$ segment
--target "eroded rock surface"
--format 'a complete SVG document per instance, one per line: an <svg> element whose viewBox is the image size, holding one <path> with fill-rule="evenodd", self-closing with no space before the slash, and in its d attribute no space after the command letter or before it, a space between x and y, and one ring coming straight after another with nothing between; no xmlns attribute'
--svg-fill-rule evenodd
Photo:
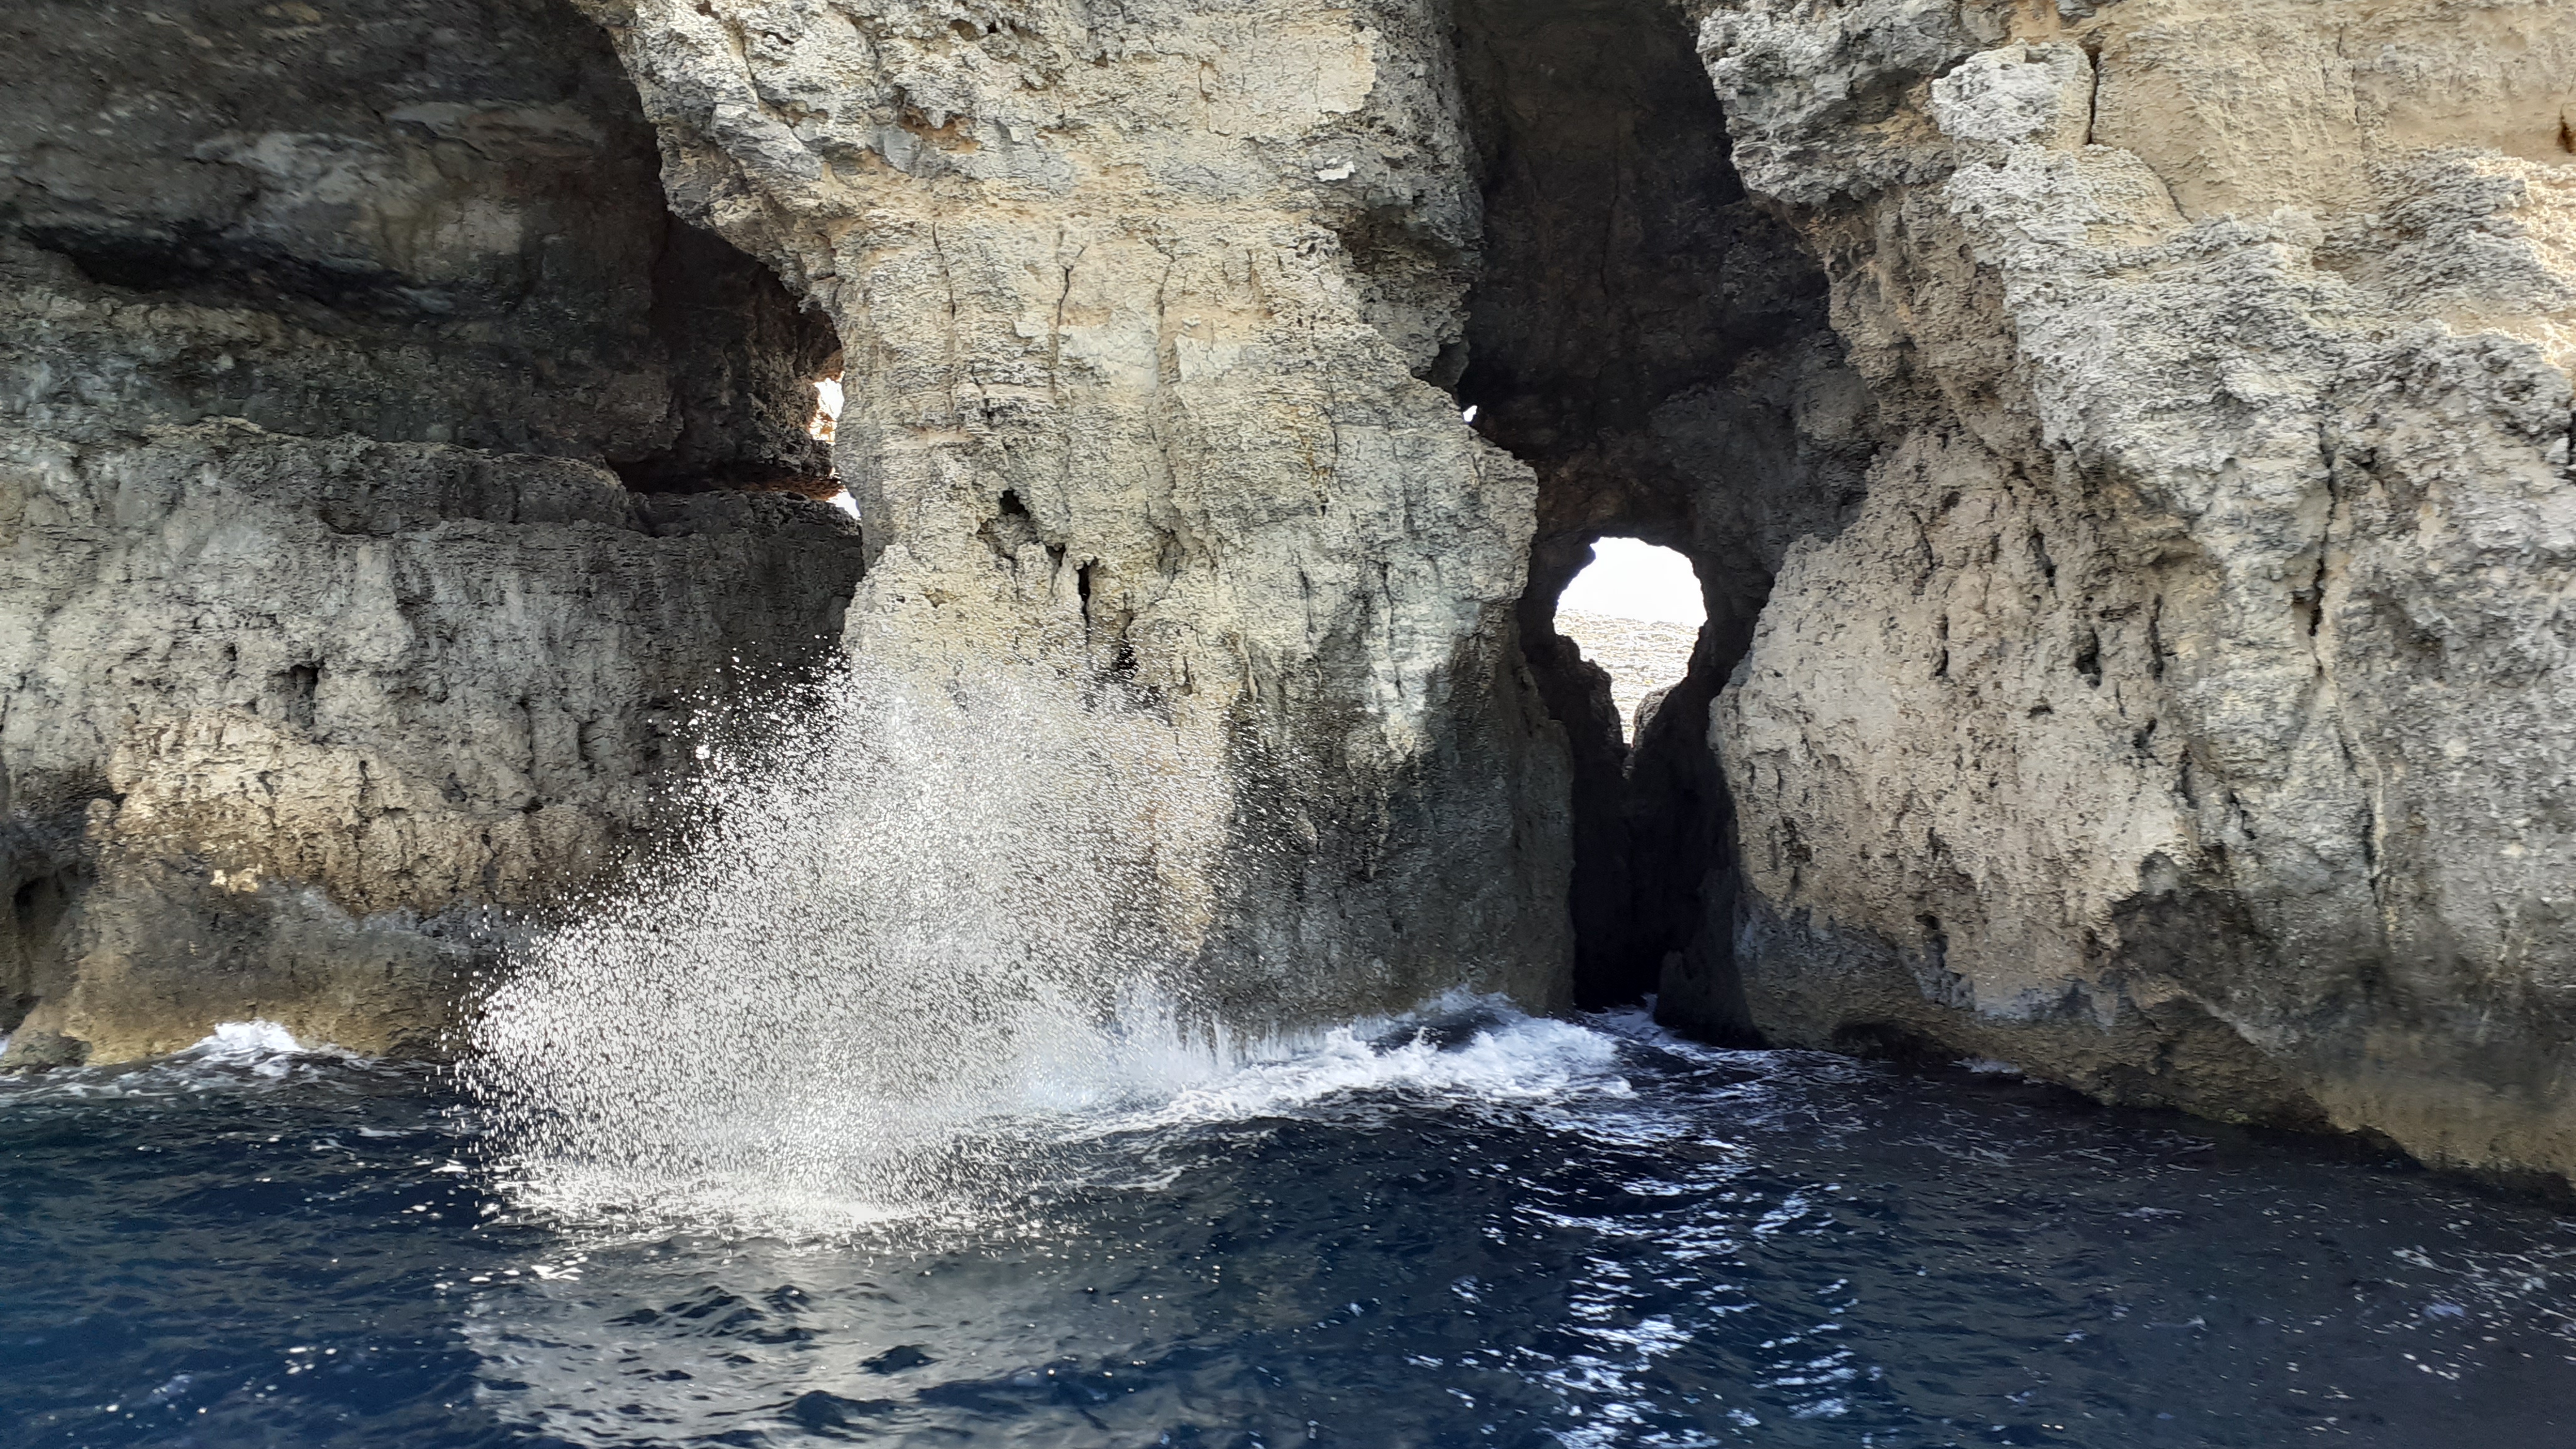
<svg viewBox="0 0 2576 1449"><path fill-rule="evenodd" d="M193 4L26 3L0 25L0 516L0 890L0 1021L18 1061L126 1058L184 1046L221 1020L267 1016L303 1035L375 1052L431 1049L464 998L487 908L539 905L584 882L653 823L651 781L690 756L689 716L826 660L860 564L857 526L821 503L703 489L730 481L808 487L829 465L803 428L836 341L755 262L666 218L652 136L603 36L566 6L486 0Z"/></svg>
<svg viewBox="0 0 2576 1449"><path fill-rule="evenodd" d="M1165 905L1239 1018L1341 1016L1468 984L1548 1007L1660 986L1668 1020L1787 1043L1995 1056L2111 1099L2385 1134L2431 1162L2576 1173L2567 996L2576 984L2565 594L2575 585L2576 24L2546 0L1696 1L1688 28L1647 0L1051 3L413 0L378 5L195 2L16 8L0 126L0 759L8 795L0 1014L32 1061L140 1054L254 1013L362 1048L421 1046L458 1002L480 910L555 896L646 833L690 703L814 669L842 632L878 678L1044 671L1231 781L1228 863L1169 867ZM1623 748L1608 690L1546 619L1592 538L1614 531L1689 552L1711 611L1686 674ZM849 399L828 458L803 434L808 384L839 360ZM813 504L837 467L870 531Z"/></svg>
<svg viewBox="0 0 2576 1449"><path fill-rule="evenodd" d="M2435 1163L2576 1172L2568 997L2576 987L2576 824L2566 802L2576 723L2565 707L2576 530L2569 367L2576 358L2576 26L2564 4L2465 0L2359 7L2293 0L2034 6L1744 1L1705 7L1700 39L1747 183L1801 229L1831 275L1834 323L1874 396L1881 447L1857 518L1792 550L1714 723L1743 835L1745 1009L1775 1041L1922 1046L2003 1058L2110 1098L2382 1133Z"/></svg>
<svg viewBox="0 0 2576 1449"><path fill-rule="evenodd" d="M1102 672L1131 707L1222 749L1246 787L1235 878L1212 886L1202 930L1233 1015L1279 1018L1401 1006L1448 985L1507 990L1534 1007L1562 1003L1567 987L1564 745L1529 691L1514 626L1536 506L1530 470L1472 433L1439 383L1455 378L1479 230L1478 198L1444 7L1421 0L1354 3L931 4L894 0L827 7L746 0L583 0L611 31L663 135L674 207L769 262L836 321L848 358L835 455L870 525L871 570L851 619L852 649L922 676L1065 665Z"/></svg>

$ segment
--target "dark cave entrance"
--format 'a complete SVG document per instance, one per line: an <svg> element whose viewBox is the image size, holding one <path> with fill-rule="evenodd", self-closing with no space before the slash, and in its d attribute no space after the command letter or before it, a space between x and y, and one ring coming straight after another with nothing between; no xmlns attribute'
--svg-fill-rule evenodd
<svg viewBox="0 0 2576 1449"><path fill-rule="evenodd" d="M1856 488L1856 470L1814 448L1799 426L1800 389L1840 364L1825 315L1825 279L1787 228L1752 205L1735 172L1721 112L1681 13L1661 0L1463 0L1457 13L1461 75L1482 163L1486 217L1484 268L1469 307L1468 361L1455 392L1480 431L1536 468L1540 516L1518 622L1529 667L1573 757L1575 999L1594 1009L1661 994L1662 1017L1719 1039L1748 1035L1733 974L1734 840L1724 773L1708 742L1709 707L1748 648L1783 542L1826 521ZM1553 624L1559 595L1607 535L1678 550L1697 572L1706 613L1685 673L1632 741L1625 741L1607 680Z"/></svg>
<svg viewBox="0 0 2576 1449"><path fill-rule="evenodd" d="M845 490L833 471L830 422L837 421L842 355L836 330L820 310L803 307L769 267L707 230L670 218L652 273L651 331L670 359L676 437L645 456L611 461L629 487L643 492L774 491L828 501ZM826 426L821 383L833 383Z"/></svg>
<svg viewBox="0 0 2576 1449"><path fill-rule="evenodd" d="M1713 573L1696 568L1707 610L1681 677L1667 689L1631 740L1625 739L1610 675L1556 626L1559 600L1593 555L1595 539L1615 533L1667 548L1690 542L1686 533L1621 521L1607 528L1577 530L1540 542L1519 611L1524 649L1550 715L1565 729L1573 767L1574 873L1570 908L1576 930L1576 1004L1589 1010L1632 1003L1660 991L1666 970L1692 968L1732 981L1732 819L1720 762L1707 743L1708 708L1742 650L1720 613Z"/></svg>
<svg viewBox="0 0 2576 1449"><path fill-rule="evenodd" d="M768 264L671 214L661 179L661 144L604 29L561 0L453 0L408 6L337 0L262 9L226 0L93 0L0 67L16 107L0 129L0 152L49 156L46 172L0 177L0 269L15 285L259 320L161 359L129 389L132 423L239 418L278 434L431 444L600 462L642 494L751 489L827 497L837 488L828 447L809 433L816 379L839 374L839 342L826 316L803 306ZM61 119L93 114L127 119L73 133ZM135 45L135 35L192 35L193 45Z"/></svg>
<svg viewBox="0 0 2576 1449"><path fill-rule="evenodd" d="M1707 741L1709 708L1749 638L1750 620L1719 613L1723 582L1701 566L1702 597L1711 603L1683 674L1645 718L1633 741L1625 740L1609 674L1555 626L1559 597L1592 556L1594 538L1615 531L1666 547L1690 541L1686 534L1623 522L1606 529L1572 531L1537 546L1519 620L1524 650L1548 712L1565 731L1573 769L1574 872L1570 905L1576 936L1575 1000L1587 1010L1629 1004L1661 991L1668 969L1732 983L1733 845L1731 810L1720 762Z"/></svg>

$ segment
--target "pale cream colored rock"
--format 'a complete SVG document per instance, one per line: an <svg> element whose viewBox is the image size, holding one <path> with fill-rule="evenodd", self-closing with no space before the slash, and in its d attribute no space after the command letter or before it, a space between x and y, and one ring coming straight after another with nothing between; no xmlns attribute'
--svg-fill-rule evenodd
<svg viewBox="0 0 2576 1449"><path fill-rule="evenodd" d="M1235 1009L1271 1018L1396 1007L1461 984L1552 1007L1567 995L1563 750L1529 695L1512 622L1535 516L1530 470L1475 437L1428 375L1459 336L1479 212L1442 11L1419 2L982 8L900 0L827 7L742 0L583 0L614 36L663 139L673 204L771 263L837 324L847 360L835 455L870 527L870 572L850 619L851 649L928 677L1075 655L1119 680L1175 731L1234 760L1246 786L1243 871L1208 939Z"/></svg>
<svg viewBox="0 0 2576 1449"><path fill-rule="evenodd" d="M1701 37L1751 185L1790 205L1833 272L1836 324L1878 398L1887 441L1858 521L1792 552L1742 670L1713 713L1745 847L1745 986L1757 1024L1784 1041L1920 1040L2003 1059L2110 1097L2385 1133L2430 1162L2576 1174L2576 1086L2563 1045L2576 975L2576 832L2560 797L2575 748L2565 599L2576 582L2576 479L2568 472L2576 162L2562 131L2576 78L2576 16L2552 3L2218 4L2155 0L2060 8L1744 2L1712 9Z"/></svg>

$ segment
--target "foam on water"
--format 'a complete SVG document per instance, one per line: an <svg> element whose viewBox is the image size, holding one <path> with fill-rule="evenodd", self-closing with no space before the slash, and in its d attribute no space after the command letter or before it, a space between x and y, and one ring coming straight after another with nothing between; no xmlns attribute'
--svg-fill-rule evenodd
<svg viewBox="0 0 2576 1449"><path fill-rule="evenodd" d="M149 1061L80 1068L61 1068L17 1079L0 1078L14 1097L153 1097L301 1080L326 1066L367 1065L367 1059L332 1045L302 1043L280 1022L258 1019L218 1023L210 1034L181 1051Z"/></svg>
<svg viewBox="0 0 2576 1449"><path fill-rule="evenodd" d="M312 1048L300 1043L284 1025L270 1020L255 1020L219 1023L211 1034L180 1054L204 1062L246 1066L265 1075L283 1075L295 1057L319 1052L334 1052L327 1048Z"/></svg>
<svg viewBox="0 0 2576 1449"><path fill-rule="evenodd" d="M1452 995L1413 1013L1252 1042L1142 1031L1122 1021L1100 1027L1100 1051L1020 1061L1013 1090L976 1115L937 1118L936 1157L845 1159L846 1187L805 1173L722 1170L689 1181L674 1173L650 1178L623 1161L609 1166L521 1157L511 1164L517 1197L561 1223L648 1234L686 1226L802 1242L898 1232L911 1243L1026 1218L1034 1200L1089 1186L1129 1189L1153 1185L1147 1178L1083 1176L1100 1170L1091 1146L1179 1129L1295 1118L1314 1120L1415 1110L1516 1111L1634 1094L1619 1069L1618 1038L1584 1024L1529 1017L1503 999ZM1168 1023L1149 1007L1131 1007L1132 1020ZM916 1140L931 1141L934 1128L915 1123Z"/></svg>
<svg viewBox="0 0 2576 1449"><path fill-rule="evenodd" d="M1903 1446L1977 1442L2266 1449L2287 1442L2565 1444L2576 1369L2576 1224L2306 1139L2277 1139L2161 1114L2090 1107L2011 1075L1691 1045L1632 1012L1551 1023L1465 999L1422 1014L1135 1070L1158 1084L1127 1099L1035 1097L994 1128L1062 1145L966 1232L753 1236L716 1217L615 1234L514 1210L471 1154L480 1119L412 1069L290 1053L272 1028L242 1028L116 1081L188 1075L216 1090L86 1099L0 1086L0 1155L13 1165L0 1415L32 1446L363 1442L442 1449L527 1440L584 1445L1151 1443Z"/></svg>
<svg viewBox="0 0 2576 1449"><path fill-rule="evenodd" d="M1617 1073L1617 1043L1602 1033L1571 1022L1529 1018L1501 1000L1453 996L1405 1017L1341 1027L1255 1052L1222 1076L1182 1088L1163 1101L1105 1120L1110 1130L1201 1122L1227 1122L1298 1113L1338 1097L1391 1092L1413 1099L1447 1099L1465 1103L1531 1104L1590 1094L1626 1095L1629 1086Z"/></svg>

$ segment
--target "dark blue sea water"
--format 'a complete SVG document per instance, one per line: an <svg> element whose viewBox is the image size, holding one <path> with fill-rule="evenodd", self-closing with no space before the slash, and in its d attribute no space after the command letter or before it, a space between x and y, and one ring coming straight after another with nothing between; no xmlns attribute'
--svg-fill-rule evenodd
<svg viewBox="0 0 2576 1449"><path fill-rule="evenodd" d="M1693 1048L1626 1018L1571 1024L1501 1019L1317 1051L1125 1116L1019 1125L1064 1135L1045 1180L942 1224L812 1241L545 1216L486 1164L480 1114L425 1070L268 1051L246 1036L157 1066L0 1085L0 1443L12 1446L920 1445L1485 1446L2379 1445L2535 1449L2576 1443L2576 1223L2334 1145L2093 1107L2010 1075Z"/></svg>

